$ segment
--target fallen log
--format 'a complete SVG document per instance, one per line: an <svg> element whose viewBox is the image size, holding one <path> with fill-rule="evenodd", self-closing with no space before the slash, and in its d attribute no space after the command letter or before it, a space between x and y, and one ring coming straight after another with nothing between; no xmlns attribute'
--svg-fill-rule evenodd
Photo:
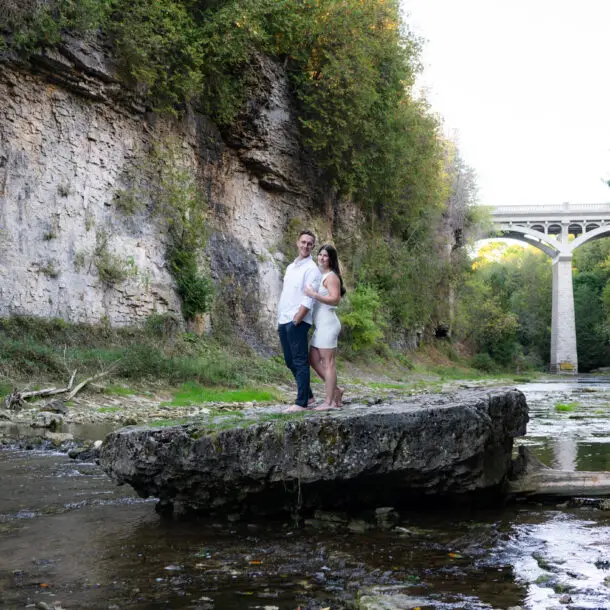
<svg viewBox="0 0 610 610"><path fill-rule="evenodd" d="M71 391L77 371L78 370L74 370L69 381L67 386L64 388L59 388L54 387L33 391L19 391L15 388L5 397L4 402L5 408L10 410L24 405L26 400L30 398L53 396Z"/></svg>
<svg viewBox="0 0 610 610"><path fill-rule="evenodd" d="M63 388L57 388L53 387L34 391L18 391L16 387L12 392L5 397L4 402L5 408L9 410L22 407L27 399L34 398L54 396L67 393L65 400L66 402L73 399L86 385L112 374L121 362L121 359L113 363L109 368L80 382L77 386L73 388L74 381L78 370L74 370L67 386Z"/></svg>
<svg viewBox="0 0 610 610"><path fill-rule="evenodd" d="M527 447L520 445L518 458L514 461L507 482L507 490L510 495L533 496L561 496L565 497L582 496L610 496L610 472L585 472L558 470L548 467L535 457Z"/></svg>

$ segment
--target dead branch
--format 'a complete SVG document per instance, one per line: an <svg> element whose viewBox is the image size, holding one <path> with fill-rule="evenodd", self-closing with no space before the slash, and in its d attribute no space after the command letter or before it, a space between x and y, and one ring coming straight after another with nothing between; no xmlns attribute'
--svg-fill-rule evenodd
<svg viewBox="0 0 610 610"><path fill-rule="evenodd" d="M97 380L107 376L113 372L120 363L122 361L115 361L108 369L97 374L84 380L77 385L68 395L65 400L67 401L72 399L81 390L89 383Z"/></svg>
<svg viewBox="0 0 610 610"><path fill-rule="evenodd" d="M77 373L77 368L73 371L67 386L63 388L57 388L53 387L34 391L18 391L16 387L4 400L4 405L6 409L16 409L23 406L27 399L38 397L45 397L68 393L66 400L70 400L89 383L109 375L117 368L121 361L120 360L115 362L106 370L84 380L73 388L74 381Z"/></svg>

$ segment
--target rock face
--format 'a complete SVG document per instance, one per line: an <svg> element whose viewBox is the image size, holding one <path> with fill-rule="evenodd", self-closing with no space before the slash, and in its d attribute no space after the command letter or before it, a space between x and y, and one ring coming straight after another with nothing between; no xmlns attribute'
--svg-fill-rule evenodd
<svg viewBox="0 0 610 610"><path fill-rule="evenodd" d="M0 51L0 315L31 315L90 323L104 321L114 326L137 324L152 313L180 312L180 301L166 263L167 238L155 215L145 206L127 214L118 203L117 194L130 187L155 144L170 139L178 145L180 159L204 189L209 204L210 236L208 255L212 274L227 310L225 317L256 345L269 343L266 330L273 327L284 262L278 250L291 219L300 219L298 226L311 225L314 215L324 227L319 238L327 239L333 219L328 217L324 195L317 190L311 167L299 144L298 126L285 70L268 59L260 58L258 86L232 128L222 132L205 117L189 111L180 120L156 115L122 85L111 58L93 43L74 40L31 60L29 65ZM101 243L126 271L124 279L112 283L104 282L94 253ZM353 213L341 212L341 218L353 218Z"/></svg>
<svg viewBox="0 0 610 610"><path fill-rule="evenodd" d="M356 405L325 416L312 411L301 417L281 416L227 429L214 429L202 422L158 429L140 427L126 428L108 435L101 449L100 464L118 484L129 483L141 497L158 497L162 508L178 502L186 507L209 513L269 514L301 508L352 509L387 505L404 506L424 495L452 496L500 488L509 469L514 438L524 434L528 419L526 400L518 390L465 391L451 395L423 395L406 401L372 407Z"/></svg>

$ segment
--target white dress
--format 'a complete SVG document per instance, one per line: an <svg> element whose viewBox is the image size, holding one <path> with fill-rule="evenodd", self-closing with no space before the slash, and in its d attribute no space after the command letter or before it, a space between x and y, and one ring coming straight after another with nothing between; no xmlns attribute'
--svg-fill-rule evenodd
<svg viewBox="0 0 610 610"><path fill-rule="evenodd" d="M313 309L313 322L315 329L311 341L311 346L316 348L329 349L336 348L338 335L341 329L341 325L335 311L337 306L327 305L316 300ZM322 296L329 296L329 291L324 285L325 280L331 272L327 272L322 277L318 294Z"/></svg>

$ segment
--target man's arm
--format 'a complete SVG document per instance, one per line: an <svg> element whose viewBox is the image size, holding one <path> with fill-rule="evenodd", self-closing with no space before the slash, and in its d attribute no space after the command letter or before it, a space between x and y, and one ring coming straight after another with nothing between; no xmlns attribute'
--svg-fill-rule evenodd
<svg viewBox="0 0 610 610"><path fill-rule="evenodd" d="M293 324L298 325L303 319L307 314L309 310L310 309L304 306L302 304L299 308L299 309L293 318Z"/></svg>
<svg viewBox="0 0 610 610"><path fill-rule="evenodd" d="M314 300L310 297L304 295L300 306L297 312L293 318L293 322L298 325L312 308L313 308ZM319 270L314 266L306 271L304 277L304 285L310 284L315 287L316 292L319 288L321 277Z"/></svg>

